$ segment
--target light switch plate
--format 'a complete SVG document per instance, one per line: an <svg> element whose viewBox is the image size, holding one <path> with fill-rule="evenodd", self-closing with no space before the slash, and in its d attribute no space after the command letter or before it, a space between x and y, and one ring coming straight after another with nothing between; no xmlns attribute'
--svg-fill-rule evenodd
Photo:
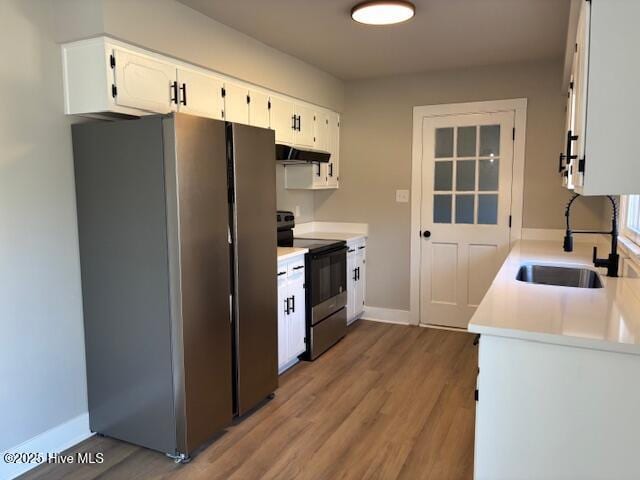
<svg viewBox="0 0 640 480"><path fill-rule="evenodd" d="M409 201L409 190L396 190L396 202L401 203L408 203Z"/></svg>

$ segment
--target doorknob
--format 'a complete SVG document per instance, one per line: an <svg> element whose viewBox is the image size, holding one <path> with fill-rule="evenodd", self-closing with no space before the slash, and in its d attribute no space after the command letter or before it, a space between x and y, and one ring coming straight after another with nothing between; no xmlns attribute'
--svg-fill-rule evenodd
<svg viewBox="0 0 640 480"><path fill-rule="evenodd" d="M431 234L431 232L427 230L426 229L423 233L424 238L430 238Z"/></svg>

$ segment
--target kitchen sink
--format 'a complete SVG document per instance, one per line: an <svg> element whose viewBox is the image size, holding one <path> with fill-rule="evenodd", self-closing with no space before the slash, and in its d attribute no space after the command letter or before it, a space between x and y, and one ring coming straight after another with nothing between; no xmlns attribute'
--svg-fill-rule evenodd
<svg viewBox="0 0 640 480"><path fill-rule="evenodd" d="M602 282L597 272L586 268L545 265L527 264L521 266L516 277L519 281L530 283L581 288L602 288Z"/></svg>

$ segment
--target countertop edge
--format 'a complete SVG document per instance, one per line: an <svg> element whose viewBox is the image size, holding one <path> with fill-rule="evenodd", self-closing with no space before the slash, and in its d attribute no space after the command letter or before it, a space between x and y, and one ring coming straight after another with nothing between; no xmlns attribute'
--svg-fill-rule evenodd
<svg viewBox="0 0 640 480"><path fill-rule="evenodd" d="M277 258L278 262L279 262L291 259L305 254L308 253L308 249L304 248L301 248L297 250L297 251L285 253L286 254L278 255Z"/></svg>
<svg viewBox="0 0 640 480"><path fill-rule="evenodd" d="M523 330L475 325L470 323L468 326L468 332L484 335L550 344L561 346L603 351L604 352L640 355L640 345L608 342L603 340L592 339L547 333L533 332Z"/></svg>

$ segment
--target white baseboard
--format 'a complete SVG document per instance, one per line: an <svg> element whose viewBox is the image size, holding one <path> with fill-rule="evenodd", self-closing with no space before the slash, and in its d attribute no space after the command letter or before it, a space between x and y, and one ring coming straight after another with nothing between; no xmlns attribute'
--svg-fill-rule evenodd
<svg viewBox="0 0 640 480"><path fill-rule="evenodd" d="M60 453L93 435L89 428L89 418L88 413L84 413L68 421L42 433L14 447L8 449L0 454L0 459L4 458L4 453L39 453L44 456L48 453ZM39 465L38 463L25 464L21 463L16 464L8 463L0 460L0 479L12 479Z"/></svg>
<svg viewBox="0 0 640 480"><path fill-rule="evenodd" d="M322 222L314 221L298 224L297 223L294 229L294 234L298 235L313 232L339 232L343 233L368 235L368 224L364 223L332 222Z"/></svg>
<svg viewBox="0 0 640 480"><path fill-rule="evenodd" d="M410 325L410 312L406 310L389 309L376 307L365 306L365 310L361 318L365 320L368 320L386 323L405 325Z"/></svg>

